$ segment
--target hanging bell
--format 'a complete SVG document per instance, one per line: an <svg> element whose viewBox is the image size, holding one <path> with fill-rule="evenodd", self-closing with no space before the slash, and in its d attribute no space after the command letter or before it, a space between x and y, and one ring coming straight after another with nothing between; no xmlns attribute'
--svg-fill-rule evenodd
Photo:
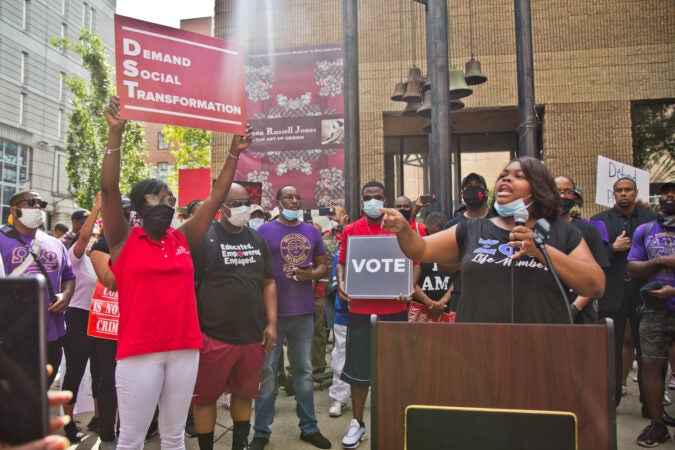
<svg viewBox="0 0 675 450"><path fill-rule="evenodd" d="M451 69L449 72L450 98L453 99L457 99L466 97L472 94L473 90L467 86L464 76L464 73L462 69Z"/></svg>
<svg viewBox="0 0 675 450"><path fill-rule="evenodd" d="M472 56L470 60L466 62L465 69L465 80L468 85L477 85L487 82L487 77L481 72L481 63Z"/></svg>
<svg viewBox="0 0 675 450"><path fill-rule="evenodd" d="M452 111L461 109L465 107L465 105L461 100L457 99L451 99L449 103L450 110Z"/></svg>
<svg viewBox="0 0 675 450"><path fill-rule="evenodd" d="M392 102L393 101L403 101L403 96L405 93L405 84L404 82L400 82L396 84L394 93L391 97Z"/></svg>
<svg viewBox="0 0 675 450"><path fill-rule="evenodd" d="M409 70L409 75L408 79L406 83L406 91L403 97L403 101L410 103L420 103L422 100L421 84L423 80L421 71L418 67L414 67Z"/></svg>
<svg viewBox="0 0 675 450"><path fill-rule="evenodd" d="M424 100L421 106L416 110L416 115L422 117L431 117L432 113L431 106L431 92L432 91L428 90L424 92Z"/></svg>
<svg viewBox="0 0 675 450"><path fill-rule="evenodd" d="M421 103L408 103L405 109L403 110L402 115L405 116L415 116L417 111L421 105Z"/></svg>

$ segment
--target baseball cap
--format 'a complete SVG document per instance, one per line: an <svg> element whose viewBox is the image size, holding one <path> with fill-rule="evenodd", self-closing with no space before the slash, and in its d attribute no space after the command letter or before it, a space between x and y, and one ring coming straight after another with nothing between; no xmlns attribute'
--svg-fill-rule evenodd
<svg viewBox="0 0 675 450"><path fill-rule="evenodd" d="M250 211L252 213L256 211L259 211L263 213L264 215L264 210L261 205L255 204L251 204Z"/></svg>
<svg viewBox="0 0 675 450"><path fill-rule="evenodd" d="M90 214L91 213L87 210L83 209L76 209L71 215L71 220L84 221L86 221L86 219Z"/></svg>
<svg viewBox="0 0 675 450"><path fill-rule="evenodd" d="M670 181L661 185L660 189L659 190L660 193L664 193L667 189L671 189L675 188L675 181Z"/></svg>
<svg viewBox="0 0 675 450"><path fill-rule="evenodd" d="M461 189L464 189L467 184L472 180L477 180L484 188L488 188L487 187L484 177L476 173L472 172L462 179L461 184Z"/></svg>

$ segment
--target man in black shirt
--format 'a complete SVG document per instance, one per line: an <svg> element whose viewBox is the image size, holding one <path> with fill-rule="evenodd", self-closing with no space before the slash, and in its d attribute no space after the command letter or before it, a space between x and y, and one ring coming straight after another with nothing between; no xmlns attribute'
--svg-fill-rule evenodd
<svg viewBox="0 0 675 450"><path fill-rule="evenodd" d="M200 352L200 361L193 402L193 413L200 450L212 450L216 417L216 400L225 392L232 392L230 411L233 423L232 450L248 449L252 400L257 397L265 352L269 353L276 344L277 297L271 258L267 243L256 231L247 226L251 205L248 192L240 185L233 183L224 203L220 209L221 217L219 222L213 222L209 231L192 253L196 279L199 283L197 298L199 319L204 345Z"/></svg>

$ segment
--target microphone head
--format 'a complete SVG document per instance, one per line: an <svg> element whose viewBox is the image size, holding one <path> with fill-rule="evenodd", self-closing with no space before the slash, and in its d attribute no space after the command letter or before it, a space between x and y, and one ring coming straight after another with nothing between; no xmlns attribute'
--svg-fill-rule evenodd
<svg viewBox="0 0 675 450"><path fill-rule="evenodd" d="M515 225L517 226L521 225L521 226L526 224L529 218L529 213L527 209L523 208L518 210L517 210L514 215Z"/></svg>

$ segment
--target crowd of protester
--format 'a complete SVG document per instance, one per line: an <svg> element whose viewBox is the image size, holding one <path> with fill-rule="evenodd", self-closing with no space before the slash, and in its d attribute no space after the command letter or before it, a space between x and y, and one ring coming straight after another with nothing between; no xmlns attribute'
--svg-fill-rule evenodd
<svg viewBox="0 0 675 450"><path fill-rule="evenodd" d="M213 450L217 399L229 393L233 449L263 449L270 441L280 384L295 395L300 439L318 448L331 448L331 442L321 433L314 403L314 381L331 367L329 417L340 417L351 402L351 419L340 446L355 449L368 437L364 413L370 385L372 314L382 321L409 321L412 308L422 309L425 320L488 323L593 324L608 317L614 321L615 370L617 406L625 392L626 368L637 357L642 415L651 422L637 438L637 444L649 448L672 439L667 428L675 422L663 409L675 323L675 181L662 184L657 209L638 205L636 181L623 177L614 183L615 206L587 220L581 218L582 194L572 179L561 173L555 178L540 160L523 156L506 164L490 193L484 176L472 172L459 184L462 203L449 218L442 212L429 212L431 196L421 196L414 202L401 195L387 208L384 184L371 180L361 188L361 217L351 221L344 208L335 204L327 220L309 220L303 213L303 193L293 184L278 189L273 212L252 203L248 191L233 181L239 155L251 144L252 130L234 137L209 197L189 202L180 224L174 229L176 200L167 184L153 178L136 184L126 199L119 190L120 148L126 121L119 116L119 99L112 98L105 113L110 133L103 157L101 188L90 211L79 209L72 213L71 227L56 223L51 236L43 232L45 203L37 192L20 191L10 199L10 218L0 234L0 253L4 275L23 276L38 272L47 276L48 362L57 371L64 353L66 368L61 387L73 394L51 394L63 404L64 416L55 422L73 444L84 437L72 416L87 362L91 372L94 415L86 427L100 436L102 446L136 450L158 432L163 448L185 448L185 433L196 437L201 450ZM387 300L350 297L345 285L348 245L353 236L395 236L403 253L413 261L413 290ZM118 296L120 316L116 340L90 336L87 327L94 293L98 284ZM534 230L541 218L551 226L544 245ZM544 249L565 288L565 298L548 270ZM286 354L290 367L286 385L278 377ZM331 331L333 344L330 366L324 358ZM50 448L63 448L68 443L50 436ZM26 248L39 249L34 261ZM514 300L513 285L519 285L518 301Z"/></svg>

